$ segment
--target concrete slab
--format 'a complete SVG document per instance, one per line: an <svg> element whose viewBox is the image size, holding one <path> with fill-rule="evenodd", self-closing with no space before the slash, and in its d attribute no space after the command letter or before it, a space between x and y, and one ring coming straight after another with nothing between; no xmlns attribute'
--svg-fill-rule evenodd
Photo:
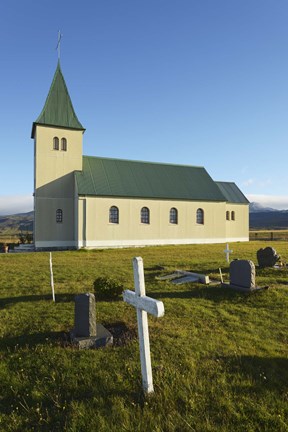
<svg viewBox="0 0 288 432"><path fill-rule="evenodd" d="M173 273L168 275L156 277L156 280L163 280L163 281L167 280L171 280L173 284L178 284L192 282L200 282L204 284L209 284L210 280L209 281L209 276L203 275L205 274L200 274L192 272L179 270L177 270ZM185 277L188 278L184 281L184 277ZM179 282L177 282L177 281L179 278ZM183 279L181 283L180 278L181 280ZM189 276L190 279L188 279Z"/></svg>
<svg viewBox="0 0 288 432"><path fill-rule="evenodd" d="M96 336L84 337L76 337L73 329L70 333L71 343L81 349L99 348L102 347L109 346L113 344L113 337L111 333L101 324L96 324Z"/></svg>
<svg viewBox="0 0 288 432"><path fill-rule="evenodd" d="M175 272L174 273L163 276L158 276L157 275L156 280L163 280L163 281L167 280L171 280L182 277L183 275L183 273L179 271Z"/></svg>
<svg viewBox="0 0 288 432"><path fill-rule="evenodd" d="M187 275L176 279L174 279L172 281L172 283L178 285L190 282L199 282L199 278L194 276Z"/></svg>

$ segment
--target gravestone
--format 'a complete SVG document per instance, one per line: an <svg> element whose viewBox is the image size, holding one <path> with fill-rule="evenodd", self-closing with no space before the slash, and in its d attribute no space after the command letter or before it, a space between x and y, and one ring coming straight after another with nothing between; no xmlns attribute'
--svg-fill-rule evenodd
<svg viewBox="0 0 288 432"><path fill-rule="evenodd" d="M233 260L230 265L230 286L244 290L252 290L256 288L255 281L255 266L253 262L249 260Z"/></svg>
<svg viewBox="0 0 288 432"><path fill-rule="evenodd" d="M88 293L84 294L80 294L75 297L75 315L74 328L75 332L78 337L85 337L96 336L96 317L95 298L94 294Z"/></svg>
<svg viewBox="0 0 288 432"><path fill-rule="evenodd" d="M112 345L113 341L113 335L101 324L96 324L96 318L95 297L93 293L86 293L84 294L80 294L75 297L75 306L74 329L70 333L72 343L82 349L104 347L102 346Z"/></svg>
<svg viewBox="0 0 288 432"><path fill-rule="evenodd" d="M154 299L150 297L146 296L143 261L141 257L134 257L133 262L134 278L135 292L126 289L123 293L123 300L136 308L137 312L138 334L139 340L142 383L144 392L148 394L154 392L151 361L147 312L157 317L162 317L164 314L164 307L163 302Z"/></svg>
<svg viewBox="0 0 288 432"><path fill-rule="evenodd" d="M270 247L266 247L265 249L262 248L257 251L257 258L259 267L273 267L276 263L276 262L280 260L280 256L279 256L274 248Z"/></svg>

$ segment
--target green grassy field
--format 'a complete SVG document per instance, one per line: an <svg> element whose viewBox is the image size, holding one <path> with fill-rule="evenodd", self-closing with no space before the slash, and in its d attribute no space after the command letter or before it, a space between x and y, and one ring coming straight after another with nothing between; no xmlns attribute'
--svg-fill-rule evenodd
<svg viewBox="0 0 288 432"><path fill-rule="evenodd" d="M218 268L222 268L224 278L228 281L228 270L223 251L224 245L193 245L187 246L95 251L63 252L53 253L56 304L52 303L49 275L49 253L0 254L0 333L0 431L198 431L288 431L288 342L287 329L288 307L288 269L256 269L256 285L269 285L270 289L247 295L217 286L206 286L194 283L178 286L167 282L157 281L155 277L176 269L183 269L208 274L213 280L220 280ZM132 260L133 256L142 256L144 260L147 295L164 301L165 317L158 319L149 316L150 340L155 393L149 398L143 397L141 389L141 378L135 309L121 301L96 301L97 320L112 330L120 329L124 332L115 336L115 346L100 350L79 351L70 345L68 335L74 321L74 296L79 293L94 292L93 283L100 276L117 278L128 289L133 289ZM234 250L233 258L252 259L256 264L256 251L266 243L262 242L238 243L228 245ZM288 262L287 242L277 242L276 251Z"/></svg>

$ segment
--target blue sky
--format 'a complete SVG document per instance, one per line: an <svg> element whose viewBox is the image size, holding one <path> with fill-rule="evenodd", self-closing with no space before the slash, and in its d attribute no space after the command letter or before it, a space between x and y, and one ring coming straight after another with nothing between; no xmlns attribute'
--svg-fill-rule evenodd
<svg viewBox="0 0 288 432"><path fill-rule="evenodd" d="M234 181L250 199L277 208L288 208L288 149L288 0L137 0L51 1L11 0L1 4L0 30L1 50L1 159L2 179L0 187L0 214L32 210L33 176L33 142L30 138L32 124L42 110L57 64L57 33L61 28L61 66L78 118L86 129L84 137L84 154L130 159L204 166L214 180Z"/></svg>

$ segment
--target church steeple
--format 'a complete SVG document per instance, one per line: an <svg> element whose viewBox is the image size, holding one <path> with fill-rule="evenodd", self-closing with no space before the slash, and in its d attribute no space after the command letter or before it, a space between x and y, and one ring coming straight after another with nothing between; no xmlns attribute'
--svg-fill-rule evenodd
<svg viewBox="0 0 288 432"><path fill-rule="evenodd" d="M51 86L43 109L37 120L33 124L31 137L34 138L36 125L40 125L65 128L84 131L85 130L79 121L73 107L72 103L61 69L59 59Z"/></svg>

